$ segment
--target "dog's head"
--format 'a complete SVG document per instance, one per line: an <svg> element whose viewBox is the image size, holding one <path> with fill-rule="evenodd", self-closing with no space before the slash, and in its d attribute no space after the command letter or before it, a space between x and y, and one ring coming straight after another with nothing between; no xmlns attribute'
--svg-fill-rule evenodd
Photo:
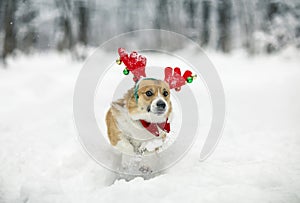
<svg viewBox="0 0 300 203"><path fill-rule="evenodd" d="M133 120L144 120L148 122L154 123L165 122L170 115L172 110L172 106L170 98L170 90L169 85L165 81L147 78L146 79L142 79L138 82L136 84L134 88L131 96L127 104L129 114Z"/></svg>
<svg viewBox="0 0 300 203"><path fill-rule="evenodd" d="M126 76L130 72L134 75L133 79L136 83L134 88L129 91L125 98L126 102L126 107L132 120L144 120L148 122L153 123L165 122L168 117L170 116L172 109L170 98L170 89L174 89L180 92L181 86L192 82L196 75L193 76L191 71L186 70L182 76L180 68L176 67L174 69L170 67L165 67L165 76L164 81L150 78L146 78L145 66L146 68L146 58L134 51L129 54L126 52L124 48L119 48L118 51L120 57L116 61L120 66L123 62L126 66L123 72Z"/></svg>

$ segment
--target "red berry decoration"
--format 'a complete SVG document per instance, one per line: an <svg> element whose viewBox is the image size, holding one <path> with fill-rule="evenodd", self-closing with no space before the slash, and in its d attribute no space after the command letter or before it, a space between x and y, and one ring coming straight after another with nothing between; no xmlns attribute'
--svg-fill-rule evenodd
<svg viewBox="0 0 300 203"><path fill-rule="evenodd" d="M188 77L192 77L192 72L188 70L186 71L185 72L183 76L183 77L186 81L188 78Z"/></svg>

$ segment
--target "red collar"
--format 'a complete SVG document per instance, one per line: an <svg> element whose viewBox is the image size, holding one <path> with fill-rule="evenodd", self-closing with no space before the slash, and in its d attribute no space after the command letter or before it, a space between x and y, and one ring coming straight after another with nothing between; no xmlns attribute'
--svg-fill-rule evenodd
<svg viewBox="0 0 300 203"><path fill-rule="evenodd" d="M150 123L144 120L140 120L140 121L144 128L145 128L151 133L156 136L159 136L159 132L158 127L168 133L170 132L170 123L168 123L168 117L165 122L161 123Z"/></svg>

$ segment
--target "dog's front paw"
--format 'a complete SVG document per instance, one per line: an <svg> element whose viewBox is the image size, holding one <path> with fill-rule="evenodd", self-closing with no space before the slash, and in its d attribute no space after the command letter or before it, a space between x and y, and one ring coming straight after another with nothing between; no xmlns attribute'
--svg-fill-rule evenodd
<svg viewBox="0 0 300 203"><path fill-rule="evenodd" d="M137 152L139 155L143 155L144 154L148 151L146 147L142 144L139 148L138 146Z"/></svg>
<svg viewBox="0 0 300 203"><path fill-rule="evenodd" d="M151 174L153 172L149 166L144 166L144 165L140 167L139 170L141 172L144 174Z"/></svg>
<svg viewBox="0 0 300 203"><path fill-rule="evenodd" d="M163 140L161 139L156 139L151 141L145 142L140 146L141 150L145 151L144 152L144 153L147 152L158 152L161 148L163 144Z"/></svg>

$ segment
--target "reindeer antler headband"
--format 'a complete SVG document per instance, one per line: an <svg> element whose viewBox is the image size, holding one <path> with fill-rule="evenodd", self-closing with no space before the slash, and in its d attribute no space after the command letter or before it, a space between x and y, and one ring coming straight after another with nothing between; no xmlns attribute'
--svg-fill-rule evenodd
<svg viewBox="0 0 300 203"><path fill-rule="evenodd" d="M138 55L138 53L134 51L129 54L126 52L124 48L119 48L118 51L120 58L116 60L117 64L120 65L124 63L126 67L123 71L124 75L128 75L130 71L134 75L133 80L137 83L141 78L146 77L145 69L147 60L144 56L140 55ZM192 72L188 70L187 69L181 77L181 72L180 68L176 67L174 69L174 75L173 72L173 68L169 67L165 67L165 76L164 81L166 81L169 85L170 89L175 89L176 91L180 91L181 87L187 83L192 83L193 81L197 76L198 75L192 75Z"/></svg>

